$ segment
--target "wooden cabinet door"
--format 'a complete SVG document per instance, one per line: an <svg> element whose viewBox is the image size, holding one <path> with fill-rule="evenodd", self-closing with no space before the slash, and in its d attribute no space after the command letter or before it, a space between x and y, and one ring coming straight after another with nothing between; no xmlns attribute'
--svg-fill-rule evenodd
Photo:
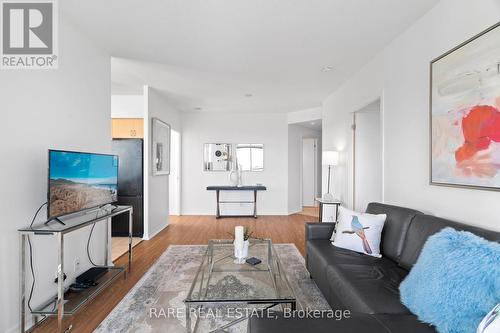
<svg viewBox="0 0 500 333"><path fill-rule="evenodd" d="M144 120L141 118L112 118L112 138L144 138Z"/></svg>

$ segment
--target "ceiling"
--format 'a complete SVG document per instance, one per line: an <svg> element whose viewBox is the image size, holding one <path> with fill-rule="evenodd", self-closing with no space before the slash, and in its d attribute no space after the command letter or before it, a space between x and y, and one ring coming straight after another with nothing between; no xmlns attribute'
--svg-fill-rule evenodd
<svg viewBox="0 0 500 333"><path fill-rule="evenodd" d="M310 121L306 121L297 123L290 124L292 125L295 125L303 127L317 131L322 131L322 123L321 119L317 119L319 120Z"/></svg>
<svg viewBox="0 0 500 333"><path fill-rule="evenodd" d="M141 86L147 84L160 91L179 109L185 111L230 112L288 112L319 106L323 99L392 40L433 6L438 0L402 1L398 0L148 0L64 0L59 3L62 13L94 39L113 56L112 65L113 94L142 92ZM325 66L331 66L327 72L323 70Z"/></svg>

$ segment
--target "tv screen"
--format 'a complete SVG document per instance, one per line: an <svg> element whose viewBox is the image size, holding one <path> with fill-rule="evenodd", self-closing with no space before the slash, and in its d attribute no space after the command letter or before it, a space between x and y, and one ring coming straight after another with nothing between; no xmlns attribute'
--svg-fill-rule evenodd
<svg viewBox="0 0 500 333"><path fill-rule="evenodd" d="M113 155L97 154L89 153L49 150L48 205L48 219L115 202L117 201L118 156Z"/></svg>

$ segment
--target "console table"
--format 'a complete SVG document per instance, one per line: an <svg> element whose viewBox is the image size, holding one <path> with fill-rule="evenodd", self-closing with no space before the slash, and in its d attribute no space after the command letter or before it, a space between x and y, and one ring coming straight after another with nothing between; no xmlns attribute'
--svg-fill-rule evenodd
<svg viewBox="0 0 500 333"><path fill-rule="evenodd" d="M27 308L26 289L26 245L28 236L56 236L58 244L57 287L57 294L46 302L37 307L32 308L30 312L33 317L33 324L37 325L40 315L44 321L48 316L58 316L58 332L63 332L63 316L72 315L86 303L108 286L123 272L125 274L126 267L111 266L107 263L110 257L109 244L109 231L112 217L121 214L129 213L128 271L131 269L132 251L132 222L133 206L118 206L112 210L96 209L63 220L64 225L54 221L29 226L18 230L20 238L20 333L26 332L26 312ZM64 285L64 236L69 233L102 221L107 222L105 244L104 265L98 267L106 267L108 271L97 280L98 284L90 287L81 292L69 292Z"/></svg>
<svg viewBox="0 0 500 333"><path fill-rule="evenodd" d="M251 186L208 186L207 189L209 191L216 191L216 218L227 217L250 217L257 218L257 191L265 191L268 189L264 186L260 185ZM253 215L221 215L220 204L222 203L249 203L253 204ZM221 201L220 196L220 191L249 191L253 192L253 201L241 201L235 200L225 201Z"/></svg>

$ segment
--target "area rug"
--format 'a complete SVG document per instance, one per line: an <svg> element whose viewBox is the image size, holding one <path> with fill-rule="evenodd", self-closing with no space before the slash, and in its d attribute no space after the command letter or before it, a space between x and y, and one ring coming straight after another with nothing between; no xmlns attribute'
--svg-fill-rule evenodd
<svg viewBox="0 0 500 333"><path fill-rule="evenodd" d="M129 292L94 332L99 333L116 333L120 332L149 333L161 332L176 333L186 332L185 307L183 301L186 297L189 289L206 250L206 246L176 245L168 248L157 261L141 279ZM330 308L328 304L306 270L304 260L294 244L275 244L274 246L287 276L289 282L297 298L297 309L329 310ZM206 333L214 330L229 322L227 318L221 317L214 311L212 316L207 316L199 321L196 332ZM246 333L247 320L225 330L234 333ZM246 287L244 281L235 281L243 287Z"/></svg>

